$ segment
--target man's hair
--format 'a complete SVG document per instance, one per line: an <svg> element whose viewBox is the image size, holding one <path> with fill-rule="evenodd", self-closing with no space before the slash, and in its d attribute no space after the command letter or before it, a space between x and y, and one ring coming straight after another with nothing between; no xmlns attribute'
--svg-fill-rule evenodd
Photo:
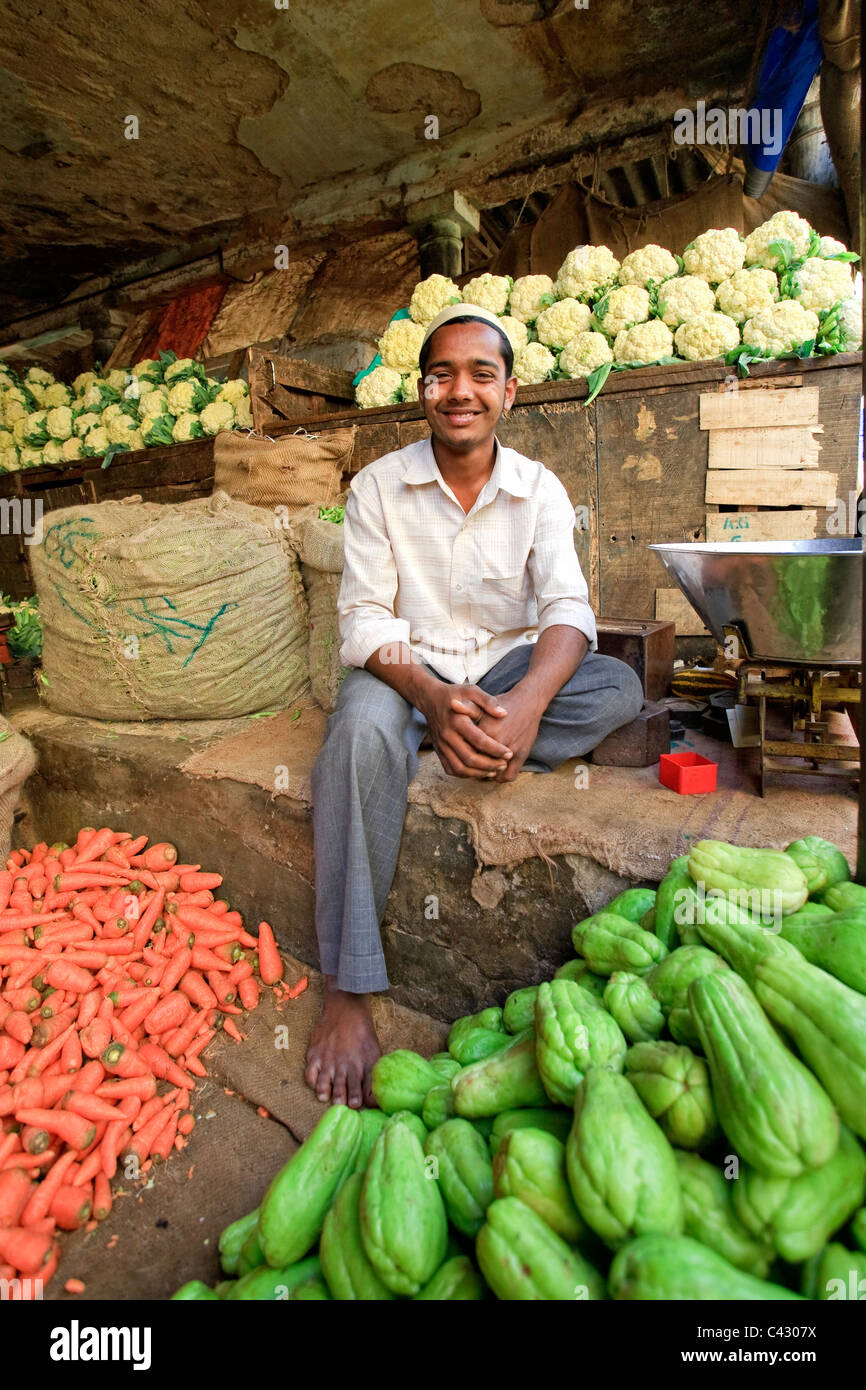
<svg viewBox="0 0 866 1390"><path fill-rule="evenodd" d="M500 351L506 368L506 379L513 375L514 352L512 344L504 330L492 324L486 319L468 313L450 318L442 327L449 327L453 324L474 323L480 323L497 331L500 342ZM422 346L419 356L419 364L422 378L425 376L435 332L426 341Z"/></svg>

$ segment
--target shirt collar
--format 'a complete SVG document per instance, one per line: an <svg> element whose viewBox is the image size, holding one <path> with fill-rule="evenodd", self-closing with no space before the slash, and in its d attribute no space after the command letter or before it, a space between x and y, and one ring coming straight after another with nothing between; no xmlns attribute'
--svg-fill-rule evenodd
<svg viewBox="0 0 866 1390"><path fill-rule="evenodd" d="M514 451L501 445L498 437L494 437L495 451L494 469L488 482L493 494L500 488L515 496L525 498L530 495L529 485L522 479L516 462L517 456ZM407 483L423 483L437 480L441 477L432 446L432 436L427 436L426 440L420 441L404 470L403 481Z"/></svg>

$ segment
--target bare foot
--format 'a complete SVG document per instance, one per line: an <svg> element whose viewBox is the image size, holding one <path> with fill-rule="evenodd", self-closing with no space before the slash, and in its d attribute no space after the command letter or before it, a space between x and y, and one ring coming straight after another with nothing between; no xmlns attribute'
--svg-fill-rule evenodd
<svg viewBox="0 0 866 1390"><path fill-rule="evenodd" d="M320 1101L348 1105L353 1108L375 1104L371 1089L371 1069L381 1053L370 1011L368 996L349 993L336 988L336 977L326 976L320 1017L314 1029L308 1050L305 1080Z"/></svg>

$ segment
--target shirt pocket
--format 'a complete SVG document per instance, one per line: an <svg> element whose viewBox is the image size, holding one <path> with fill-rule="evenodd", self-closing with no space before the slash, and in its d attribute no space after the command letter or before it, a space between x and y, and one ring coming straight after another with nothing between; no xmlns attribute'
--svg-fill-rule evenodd
<svg viewBox="0 0 866 1390"><path fill-rule="evenodd" d="M537 610L528 569L525 565L513 572L507 573L509 566L501 563L493 565L485 565L475 589L474 619L478 626L497 633L519 630L532 627L537 617Z"/></svg>

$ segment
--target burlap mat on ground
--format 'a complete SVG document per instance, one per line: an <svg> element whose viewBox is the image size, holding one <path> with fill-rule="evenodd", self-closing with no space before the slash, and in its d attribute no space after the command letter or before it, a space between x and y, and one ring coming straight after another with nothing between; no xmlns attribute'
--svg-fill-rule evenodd
<svg viewBox="0 0 866 1390"><path fill-rule="evenodd" d="M757 795L735 749L694 733L687 746L720 763L716 793L682 797L659 784L657 764L645 769L584 765L586 785L575 786L575 762L569 761L551 774L522 773L512 785L482 784L447 776L433 751L421 752L419 771L408 792L411 803L429 806L437 816L464 820L479 866L511 866L529 858L571 854L586 856L628 879L658 881L672 858L686 851L691 842L708 837L746 845L782 847L800 836L817 833L839 844L853 866L856 854L856 802L852 794L790 777L780 784L771 784L764 799ZM322 740L326 718L324 711L308 709L295 720L283 713L249 730L212 744L187 759L182 769L192 775L254 783L273 793L275 763L288 767L286 794L311 805L310 773Z"/></svg>

